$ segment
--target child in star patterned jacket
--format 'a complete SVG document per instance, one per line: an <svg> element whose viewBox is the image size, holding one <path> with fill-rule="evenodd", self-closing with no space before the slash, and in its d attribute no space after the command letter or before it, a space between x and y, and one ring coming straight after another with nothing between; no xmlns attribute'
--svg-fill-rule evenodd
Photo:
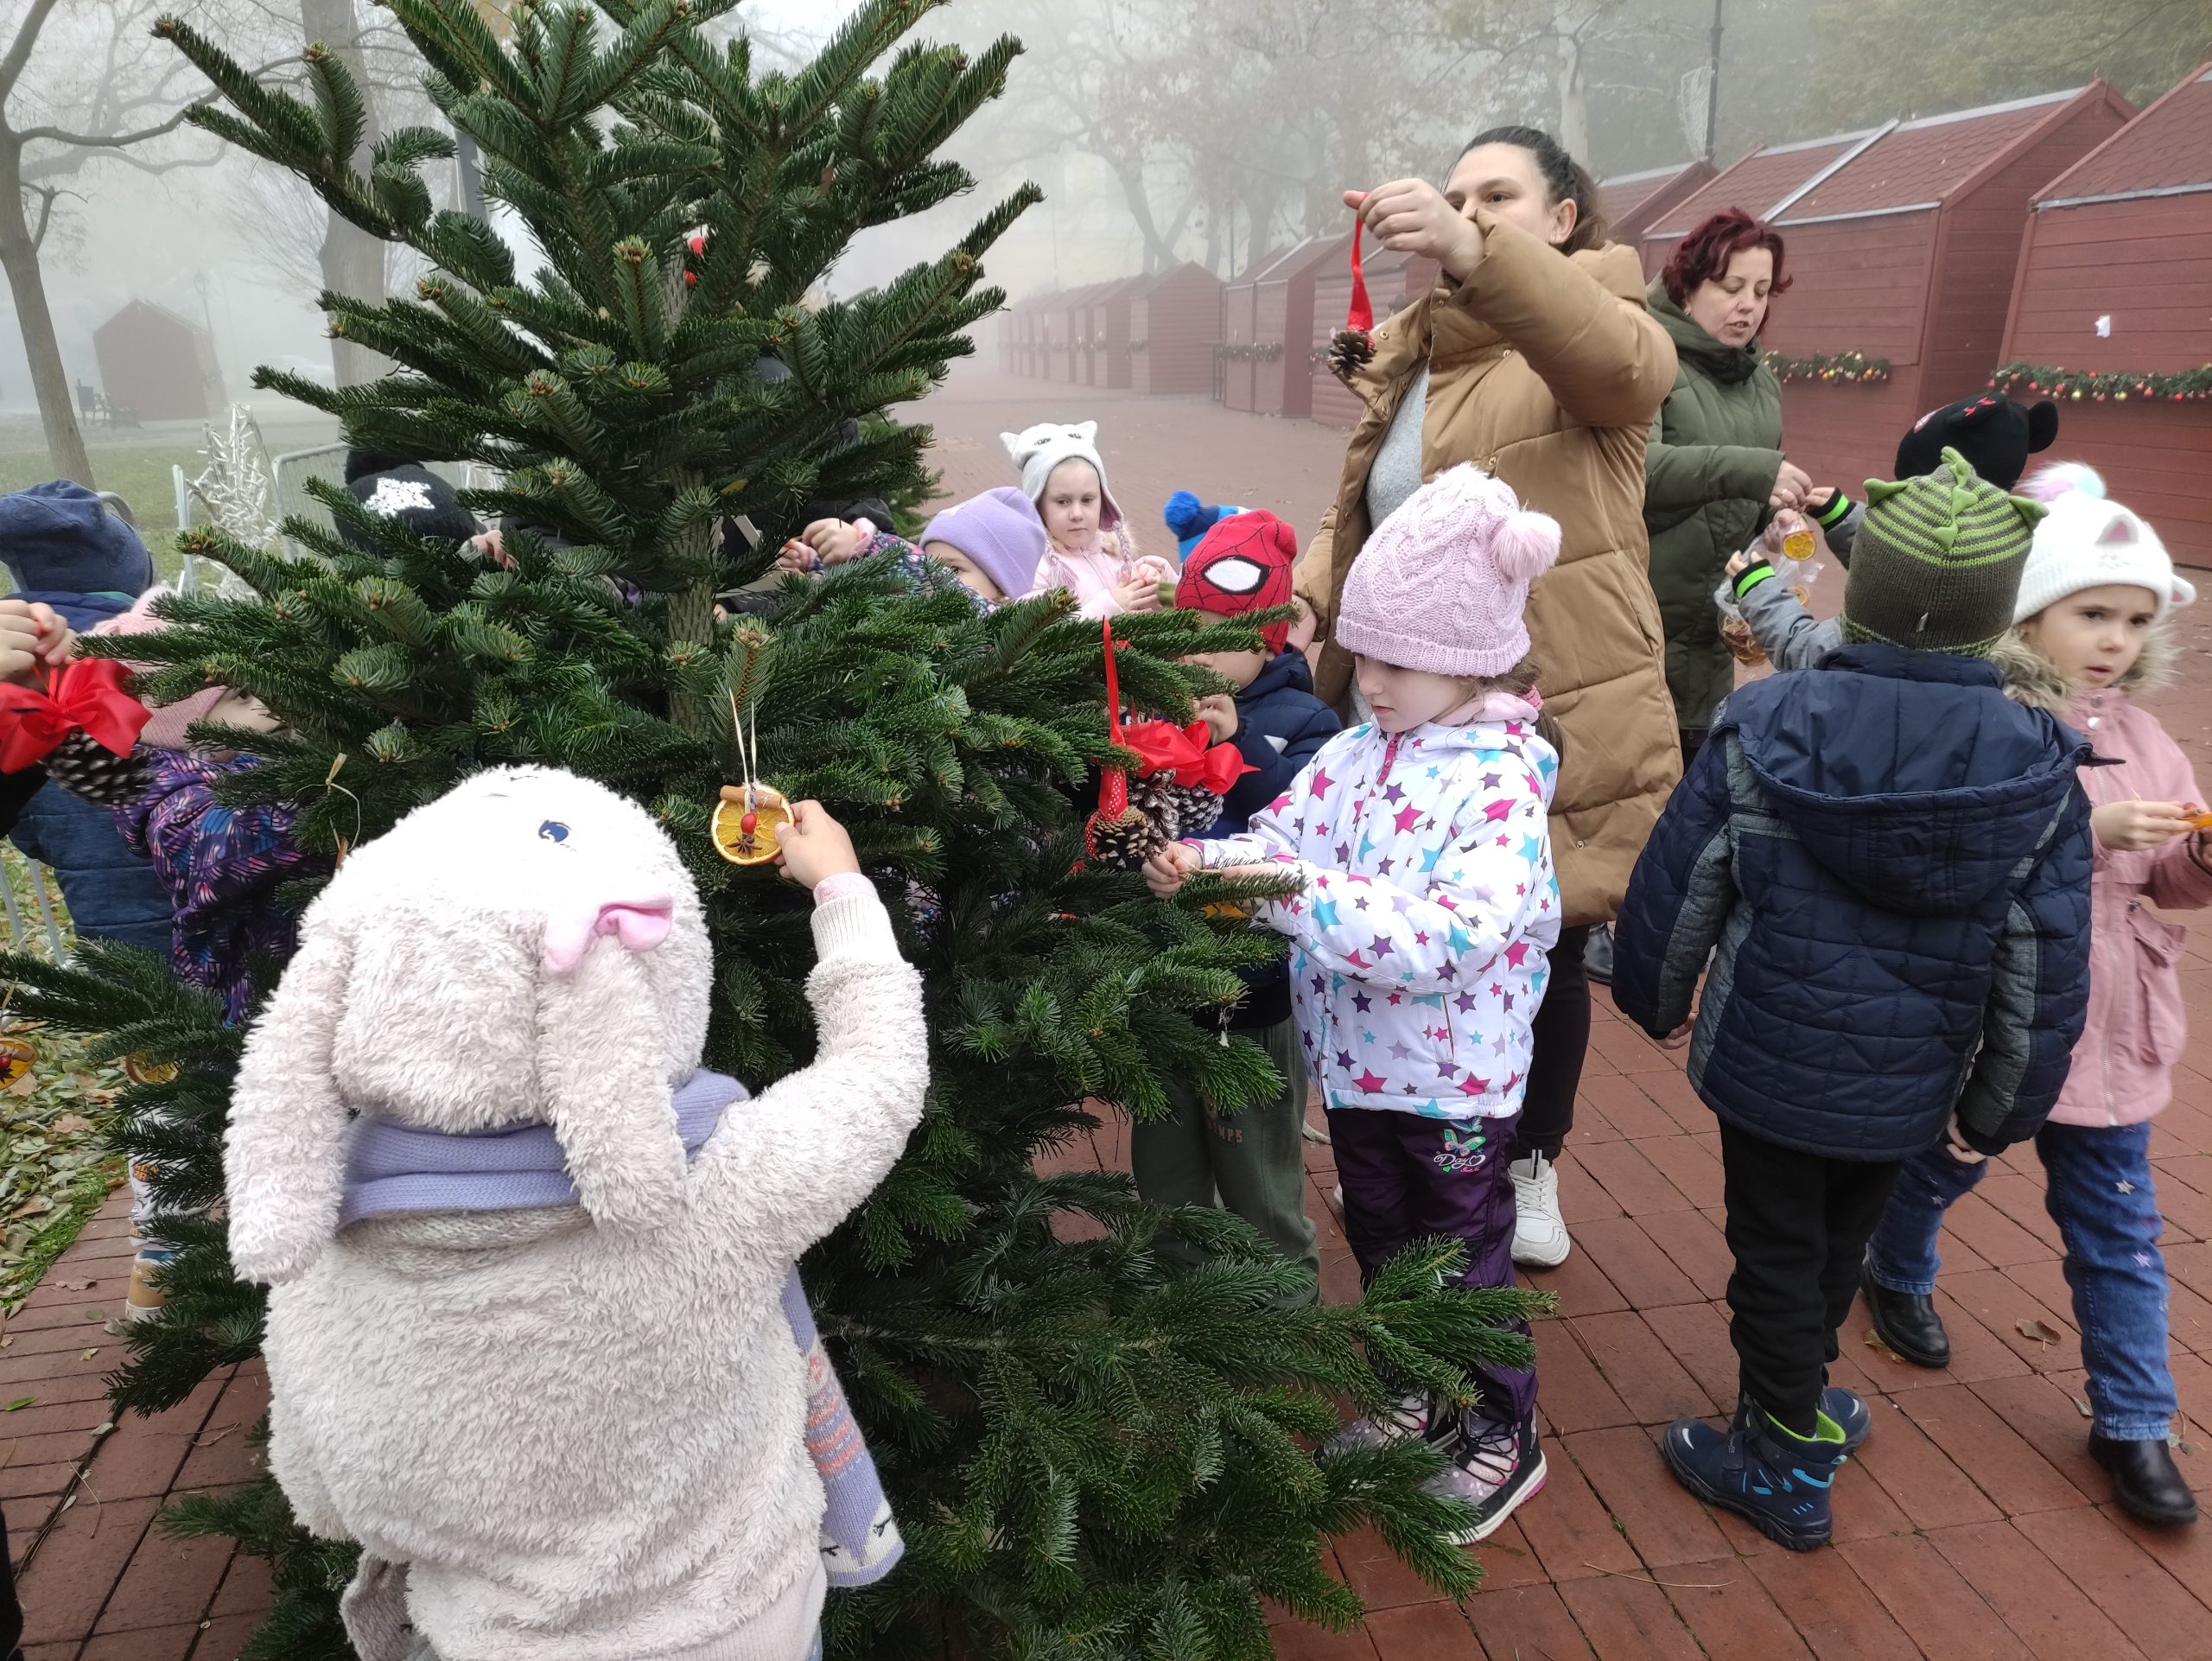
<svg viewBox="0 0 2212 1661"><path fill-rule="evenodd" d="M1256 920L1290 937L1294 996L1306 1059L1319 1074L1343 1187L1345 1230L1366 1280L1414 1241L1446 1234L1466 1244L1465 1285L1510 1287L1516 1209L1509 1168L1531 1047L1530 1024L1548 981L1547 951L1559 938L1560 904L1546 827L1558 755L1538 730L1539 711L1522 612L1530 581L1556 559L1560 532L1554 520L1522 509L1507 486L1463 465L1417 490L1372 535L1344 587L1337 635L1357 656L1359 687L1376 718L1332 740L1243 835L1165 850L1147 869L1154 892L1172 892L1192 869L1299 875L1303 891L1259 907ZM1535 1435L1533 1369L1473 1366L1474 1402L1457 1408L1409 1391L1385 1416L1350 1425L1324 1452L1415 1435L1458 1449L1433 1486L1473 1508L1462 1541L1482 1539L1543 1484L1544 1461Z"/></svg>

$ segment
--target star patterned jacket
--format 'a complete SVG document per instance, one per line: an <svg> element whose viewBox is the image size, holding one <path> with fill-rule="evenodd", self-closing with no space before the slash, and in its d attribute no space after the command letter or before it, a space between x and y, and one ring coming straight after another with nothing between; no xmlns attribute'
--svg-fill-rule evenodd
<svg viewBox="0 0 2212 1661"><path fill-rule="evenodd" d="M1260 907L1255 920L1291 938L1290 972L1302 1044L1330 1108L1381 1109L1455 1121L1517 1113L1526 1085L1533 1019L1548 978L1547 954L1560 932L1560 901L1546 827L1558 758L1535 728L1533 706L1497 694L1471 710L1467 724L1428 723L1394 736L1368 722L1332 738L1273 804L1253 816L1249 833L1193 844L1206 868L1278 862L1296 868L1304 892Z"/></svg>

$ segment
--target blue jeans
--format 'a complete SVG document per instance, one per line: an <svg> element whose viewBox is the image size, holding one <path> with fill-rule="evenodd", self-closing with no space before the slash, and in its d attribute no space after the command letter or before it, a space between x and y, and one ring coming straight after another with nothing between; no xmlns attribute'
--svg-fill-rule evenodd
<svg viewBox="0 0 2212 1661"><path fill-rule="evenodd" d="M2094 1430L2116 1441L2164 1440L2178 1405L2168 1359L2168 1281L2158 1240L2161 1229L2148 1154L2152 1128L2148 1122L2130 1126L2090 1128L2050 1123L2037 1134L2035 1147L2047 1174L2046 1208L2061 1231L2075 1322L2080 1330ZM1988 1164L1960 1162L1941 1144L1905 1164L1867 1250L1867 1267L1875 1282L1898 1292L1926 1295L1933 1291L1940 1263L1936 1245L1946 1209L1979 1181Z"/></svg>

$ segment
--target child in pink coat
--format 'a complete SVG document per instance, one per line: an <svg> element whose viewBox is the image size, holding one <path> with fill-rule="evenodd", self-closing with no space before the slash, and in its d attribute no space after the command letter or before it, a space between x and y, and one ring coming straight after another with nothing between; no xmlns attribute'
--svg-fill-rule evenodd
<svg viewBox="0 0 2212 1661"><path fill-rule="evenodd" d="M2186 756L2131 692L2158 683L2169 664L2169 614L2195 598L2145 521L2104 496L2102 482L2087 468L2061 465L2031 480L2024 492L2049 501L2019 586L2014 628L1992 655L2016 700L2046 706L2090 741L2099 763L2079 772L2093 808L2092 953L2088 1015L2063 1094L2035 1145L2047 1175L2046 1206L2063 1235L2092 1410L2091 1455L2111 1473L2119 1505L2144 1521L2171 1525L2194 1521L2197 1505L2166 1443L2178 1401L2168 1360L2167 1285L2150 1155L2151 1119L2166 1104L2186 1036L2177 970L2186 932L2145 908L2199 908L2212 903L2212 850L2195 820L2203 800ZM1980 1156L1945 1142L1905 1165L1866 1253L1863 1285L1877 1332L1905 1360L1932 1368L1948 1364L1949 1340L1931 1299L1938 1267L1936 1242L1947 1207L1974 1186L1987 1168Z"/></svg>
<svg viewBox="0 0 2212 1661"><path fill-rule="evenodd" d="M1048 548L1037 570L1033 595L1065 589L1076 598L1081 614L1090 619L1161 608L1160 585L1176 581L1176 566L1163 558L1138 553L1134 531L1111 493L1103 458L1096 447L1096 422L1044 423L1001 436L1021 475L1021 490L1036 506L1049 537Z"/></svg>

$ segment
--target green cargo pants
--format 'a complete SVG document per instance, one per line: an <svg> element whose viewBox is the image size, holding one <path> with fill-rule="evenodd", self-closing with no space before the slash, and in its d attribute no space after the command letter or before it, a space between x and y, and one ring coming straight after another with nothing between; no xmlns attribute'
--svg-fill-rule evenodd
<svg viewBox="0 0 2212 1661"><path fill-rule="evenodd" d="M1141 1196L1147 1202L1168 1206L1222 1206L1247 1220L1274 1244L1281 1254L1316 1276L1312 1289L1300 1301L1318 1300L1319 1254L1313 1225L1306 1213L1301 1132L1308 1099L1308 1076L1294 1018L1238 1034L1261 1043L1286 1083L1274 1098L1220 1115L1199 1101L1195 1089L1181 1079L1168 1082L1178 1111L1171 1117L1131 1125L1130 1165ZM1190 1263L1193 1249L1179 1240L1163 1243L1163 1255Z"/></svg>

